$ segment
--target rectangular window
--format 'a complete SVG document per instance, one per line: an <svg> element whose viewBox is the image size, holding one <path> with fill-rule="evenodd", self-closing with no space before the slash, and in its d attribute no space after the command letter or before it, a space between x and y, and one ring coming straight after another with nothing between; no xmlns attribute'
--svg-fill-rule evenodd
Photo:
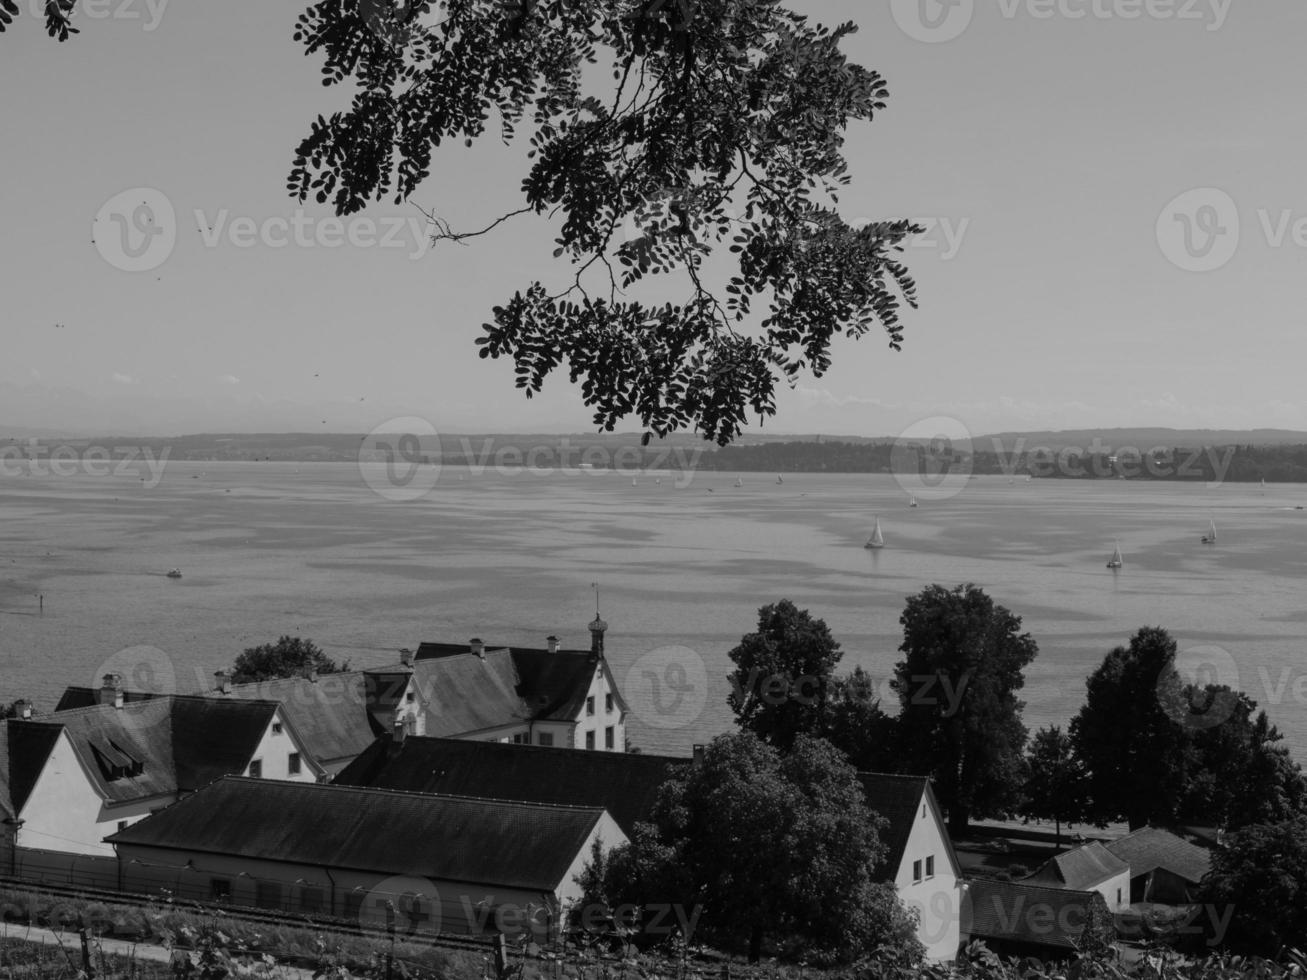
<svg viewBox="0 0 1307 980"><path fill-rule="evenodd" d="M351 891L344 894L344 918L348 920L356 922L360 920L365 895L357 891Z"/></svg>
<svg viewBox="0 0 1307 980"><path fill-rule="evenodd" d="M925 859L925 874L927 878L933 877L935 873L934 865L935 859L932 854Z"/></svg>
<svg viewBox="0 0 1307 980"><path fill-rule="evenodd" d="M586 702L586 716L592 716L595 714L595 699L593 695L587 697Z"/></svg>
<svg viewBox="0 0 1307 980"><path fill-rule="evenodd" d="M325 892L321 887L302 886L299 895L299 902L301 910L308 913L318 913L323 910L325 902Z"/></svg>
<svg viewBox="0 0 1307 980"><path fill-rule="evenodd" d="M921 813L921 819L925 819L927 814L927 806L923 802Z"/></svg>
<svg viewBox="0 0 1307 980"><path fill-rule="evenodd" d="M912 870L913 882L918 883L923 880L922 867L922 860L917 860L913 862Z"/></svg>
<svg viewBox="0 0 1307 980"><path fill-rule="evenodd" d="M554 734L551 732L540 732L538 735L538 744L542 746L554 746Z"/></svg>
<svg viewBox="0 0 1307 980"><path fill-rule="evenodd" d="M587 731L585 734L585 748L592 751L595 747L595 731Z"/></svg>
<svg viewBox="0 0 1307 980"><path fill-rule="evenodd" d="M268 909L279 909L281 905L281 884L277 882L261 881L255 883L255 903L257 907Z"/></svg>
<svg viewBox="0 0 1307 980"><path fill-rule="evenodd" d="M128 826L128 821L124 820L118 820L117 823L117 830L120 832L125 830Z"/></svg>
<svg viewBox="0 0 1307 980"><path fill-rule="evenodd" d="M253 778L262 778L262 761L257 759L250 762L249 766L248 775Z"/></svg>
<svg viewBox="0 0 1307 980"><path fill-rule="evenodd" d="M273 722L271 727L273 735L278 735L282 734L283 730L283 724L280 722Z"/></svg>
<svg viewBox="0 0 1307 980"><path fill-rule="evenodd" d="M1122 901L1122 890L1118 888L1116 894L1116 902L1119 906Z"/></svg>
<svg viewBox="0 0 1307 980"><path fill-rule="evenodd" d="M514 744L529 744L529 738L527 734L523 733L518 733L513 736L513 740Z"/></svg>
<svg viewBox="0 0 1307 980"><path fill-rule="evenodd" d="M613 726L607 726L605 730L605 749L612 750L615 746L615 734Z"/></svg>
<svg viewBox="0 0 1307 980"><path fill-rule="evenodd" d="M411 691L408 691L405 696L405 701L408 703L413 703L415 700L415 692Z"/></svg>
<svg viewBox="0 0 1307 980"><path fill-rule="evenodd" d="M216 902L226 902L230 900L231 896L231 882L229 879L213 878L210 883L210 900Z"/></svg>
<svg viewBox="0 0 1307 980"><path fill-rule="evenodd" d="M301 753L291 753L288 758L288 773L292 776L301 774Z"/></svg>
<svg viewBox="0 0 1307 980"><path fill-rule="evenodd" d="M605 696L605 708L606 712L611 713L614 709L614 698L612 693L607 693Z"/></svg>

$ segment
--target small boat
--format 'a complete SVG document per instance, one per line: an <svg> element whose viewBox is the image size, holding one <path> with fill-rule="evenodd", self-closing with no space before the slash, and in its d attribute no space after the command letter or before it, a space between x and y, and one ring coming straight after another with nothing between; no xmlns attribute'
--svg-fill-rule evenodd
<svg viewBox="0 0 1307 980"><path fill-rule="evenodd" d="M885 547L885 543L883 537L881 527L877 516L873 531L864 547L868 549L881 549Z"/></svg>
<svg viewBox="0 0 1307 980"><path fill-rule="evenodd" d="M907 505L911 508L915 508L919 506L915 496L910 496L909 504Z"/></svg>
<svg viewBox="0 0 1307 980"><path fill-rule="evenodd" d="M776 482L779 485L783 484L783 480L782 475L778 474Z"/></svg>
<svg viewBox="0 0 1307 980"><path fill-rule="evenodd" d="M1123 567L1123 560L1118 541L1116 542L1113 554L1107 563L1107 568L1117 569Z"/></svg>
<svg viewBox="0 0 1307 980"><path fill-rule="evenodd" d="M661 485L661 478L656 478L655 480L655 484L657 485Z"/></svg>
<svg viewBox="0 0 1307 980"><path fill-rule="evenodd" d="M182 572L177 568L171 568L166 574L167 577L175 579L179 579L182 578Z"/></svg>
<svg viewBox="0 0 1307 980"><path fill-rule="evenodd" d="M737 477L734 485L737 489L743 487L742 478Z"/></svg>
<svg viewBox="0 0 1307 980"><path fill-rule="evenodd" d="M1210 528L1208 533L1202 537L1201 542L1207 544L1214 544L1217 539L1216 529L1213 519L1210 524Z"/></svg>
<svg viewBox="0 0 1307 980"><path fill-rule="evenodd" d="M632 478L631 484L634 488L638 483L637 478Z"/></svg>

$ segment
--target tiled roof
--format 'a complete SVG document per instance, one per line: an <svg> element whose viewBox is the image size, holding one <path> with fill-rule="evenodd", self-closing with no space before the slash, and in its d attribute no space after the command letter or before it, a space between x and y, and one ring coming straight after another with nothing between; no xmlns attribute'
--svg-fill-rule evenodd
<svg viewBox="0 0 1307 980"><path fill-rule="evenodd" d="M882 830L882 841L886 846L886 855L878 871L878 876L893 877L901 865L913 824L928 787L928 777L863 772L858 774L866 795L867 806L887 820L887 827Z"/></svg>
<svg viewBox="0 0 1307 980"><path fill-rule="evenodd" d="M89 687L70 686L65 689L55 708L55 712L89 707L100 703L100 689ZM129 691L123 691L124 703L153 699L164 695L149 692Z"/></svg>
<svg viewBox="0 0 1307 980"><path fill-rule="evenodd" d="M1023 880L1034 883L1042 883L1074 890L1088 890L1110 878L1128 871L1130 867L1096 840L1051 858L1035 872Z"/></svg>
<svg viewBox="0 0 1307 980"><path fill-rule="evenodd" d="M210 853L265 860L552 892L560 885L604 811L596 808L566 807L415 794L321 784L282 782L226 777L170 807L107 838L110 843Z"/></svg>
<svg viewBox="0 0 1307 980"><path fill-rule="evenodd" d="M1162 868L1192 883L1199 883L1211 868L1211 857L1207 850L1161 828L1144 827L1105 845L1107 850L1129 865L1131 878Z"/></svg>
<svg viewBox="0 0 1307 980"><path fill-rule="evenodd" d="M125 702L122 708L100 704L54 712L37 720L9 720L6 759L15 809L20 809L62 731L103 800L113 804L194 790L224 774L244 771L278 708L274 702L223 701L197 696L170 695Z"/></svg>
<svg viewBox="0 0 1307 980"><path fill-rule="evenodd" d="M329 767L351 759L366 747L385 728L374 728L367 708L366 679L362 671L320 675L312 680L302 677L288 678L232 685L228 695L211 693L207 696L219 699L265 700L280 702L285 715L303 741L306 750L323 765Z"/></svg>
<svg viewBox="0 0 1307 980"><path fill-rule="evenodd" d="M1102 896L1097 892L1042 886L1026 882L1006 882L983 879L970 880L964 899L963 931L973 938L1035 944L1071 950L1085 939L1086 925L1092 922L1110 923L1110 913Z"/></svg>
<svg viewBox="0 0 1307 980"><path fill-rule="evenodd" d="M4 775L0 777L0 787L8 817L16 816L22 808L59 736L59 727L29 720L11 719L3 723L4 735L0 740L0 747L6 751L0 758L0 765L4 770Z"/></svg>
<svg viewBox="0 0 1307 980"><path fill-rule="evenodd" d="M389 737L380 738L335 777L335 784L418 792L605 808L628 836L637 821L648 821L659 788L670 773L691 763L690 759L627 753L587 751L481 741L409 736L397 746Z"/></svg>
<svg viewBox="0 0 1307 980"><path fill-rule="evenodd" d="M483 656L474 655L464 647L461 652L433 659L416 658L414 665L415 682L427 703L426 734L436 736L457 735L525 722L531 715L531 708L518 692L519 682L511 653L508 649L486 650Z"/></svg>

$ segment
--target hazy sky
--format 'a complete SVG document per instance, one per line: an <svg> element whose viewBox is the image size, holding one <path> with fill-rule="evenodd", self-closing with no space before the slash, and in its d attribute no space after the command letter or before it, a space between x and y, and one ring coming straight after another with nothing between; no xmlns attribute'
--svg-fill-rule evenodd
<svg viewBox="0 0 1307 980"><path fill-rule="evenodd" d="M976 434L1003 429L1143 425L1307 428L1307 334L1301 328L1307 267L1306 4L1295 0L816 0L801 5L823 21L861 24L846 50L890 81L889 110L848 137L855 186L843 198L847 218L911 217L932 222L934 231L908 253L923 305L908 317L904 352L889 352L881 334L837 345L834 370L786 392L768 431L887 435L925 416L954 415ZM479 360L473 343L493 306L538 276L557 283L567 270L550 258L552 231L542 220L522 218L470 246L427 246L420 213L412 206L375 206L335 243L326 208L307 205L298 235L285 183L295 144L344 95L319 85L319 64L290 39L299 2L101 0L78 17L81 35L57 45L30 15L0 38L0 283L0 425L47 425L126 434L271 429L363 431L396 415L421 415L442 431L591 428L590 415L564 377L550 379L544 397L529 402L514 389L511 363ZM416 202L466 227L518 206L523 148L447 148ZM174 224L159 213L166 258L156 269L129 272L110 213L136 215L117 195L138 187L173 206ZM249 227L265 226L284 247L242 239Z"/></svg>

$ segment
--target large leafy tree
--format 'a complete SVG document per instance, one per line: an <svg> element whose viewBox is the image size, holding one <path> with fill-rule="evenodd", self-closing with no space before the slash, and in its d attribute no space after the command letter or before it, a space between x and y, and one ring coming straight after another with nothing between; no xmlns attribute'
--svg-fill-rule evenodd
<svg viewBox="0 0 1307 980"><path fill-rule="evenodd" d="M852 765L860 771L875 772L898 772L902 761L899 753L897 718L883 711L874 679L860 666L846 676L833 678L829 684L823 736L844 753Z"/></svg>
<svg viewBox="0 0 1307 980"><path fill-rule="evenodd" d="M922 954L911 922L891 886L872 880L885 851L879 837L884 822L869 810L855 770L824 740L801 737L785 756L749 732L720 736L707 746L701 762L676 774L664 785L654 811L654 826L638 830L632 842L615 850L608 858L609 873L603 891L609 901L643 904L670 901L701 912L700 930L719 947L746 949L755 962L766 947L785 957L805 957L811 962L849 962L887 944L917 959Z"/></svg>
<svg viewBox="0 0 1307 980"><path fill-rule="evenodd" d="M272 679L300 676L308 672L327 674L348 670L348 663L339 665L329 657L311 640L284 635L275 642L247 648L236 658L231 670L234 683L256 682Z"/></svg>
<svg viewBox="0 0 1307 980"><path fill-rule="evenodd" d="M1031 740L1027 757L1026 774L1021 811L1024 815L1037 820L1053 820L1055 824L1056 846L1061 847L1060 835L1061 825L1083 819L1086 806L1084 767L1074 755L1070 739L1057 725L1038 730Z"/></svg>
<svg viewBox="0 0 1307 980"><path fill-rule="evenodd" d="M1195 760L1189 730L1164 709L1159 694L1175 677L1176 644L1167 631L1156 626L1137 630L1127 647L1115 647L1086 681L1086 702L1070 723L1070 734L1076 756L1083 762L1088 773L1089 817L1100 824L1125 818L1133 830L1151 823L1174 823Z"/></svg>
<svg viewBox="0 0 1307 980"><path fill-rule="evenodd" d="M908 600L900 621L905 631L900 650L905 656L896 666L894 685L900 700L899 730L906 768L934 777L940 803L947 808L950 831L956 837L966 833L971 816L1002 816L1017 810L1024 780L1023 752L1028 733L1021 719L1024 703L1015 694L1024 686L1024 669L1039 651L1031 635L1020 632L1021 619L993 601L980 587L969 584L950 589L933 584Z"/></svg>
<svg viewBox="0 0 1307 980"><path fill-rule="evenodd" d="M823 620L812 617L808 611L798 609L789 599L761 607L756 631L746 635L728 654L736 666L729 679L732 687L727 699L741 728L748 730L782 751L788 751L800 734L822 734L825 726L825 709L832 672L843 653Z"/></svg>
<svg viewBox="0 0 1307 980"><path fill-rule="evenodd" d="M1307 815L1291 820L1267 824L1253 824L1229 836L1213 856L1212 869L1202 883L1202 900L1222 912L1230 912L1229 932L1219 939L1236 950L1273 957L1279 956L1286 947L1307 948Z"/></svg>
<svg viewBox="0 0 1307 980"><path fill-rule="evenodd" d="M440 238L466 242L523 213L560 218L555 255L573 266L559 284L527 283L498 306L479 341L481 357L512 359L518 387L531 397L553 371L564 367L602 428L634 414L652 434L693 427L723 445L739 433L750 410L761 418L774 413L776 385L828 370L836 337L860 338L879 326L897 350L903 338L902 305L915 306L915 285L901 259L906 237L923 230L906 220L883 220L855 228L839 216L839 192L849 181L843 149L847 128L883 110L889 92L881 75L849 61L840 47L856 26L822 27L774 0L322 0L300 14L294 37L322 62L323 85L352 85L349 108L316 118L295 153L287 188L301 202L311 197L345 216L386 198L406 202L432 172L434 153L447 143L528 133L522 207L475 230L454 230L433 213ZM66 41L77 0L46 0L48 33ZM16 3L0 2L0 31L19 11Z"/></svg>

